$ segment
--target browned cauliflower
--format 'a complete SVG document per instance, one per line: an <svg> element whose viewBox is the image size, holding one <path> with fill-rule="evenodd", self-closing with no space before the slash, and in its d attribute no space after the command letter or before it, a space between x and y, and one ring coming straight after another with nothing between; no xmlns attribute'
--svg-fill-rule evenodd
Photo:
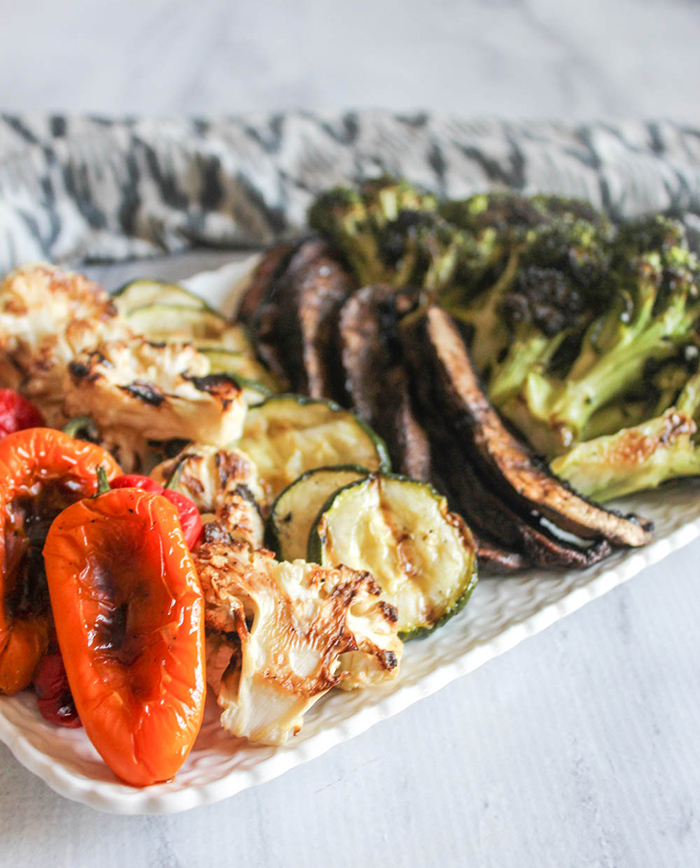
<svg viewBox="0 0 700 868"><path fill-rule="evenodd" d="M246 408L240 387L226 374L211 374L209 360L189 344L154 344L140 338L104 343L77 355L69 364L63 383L64 407L69 416L88 416L95 422L105 446L115 450L124 469L142 467L150 445L176 440L200 442L223 446L239 438Z"/></svg>
<svg viewBox="0 0 700 868"><path fill-rule="evenodd" d="M206 445L193 445L186 448L174 458L159 464L150 474L156 481L188 496L204 516L206 538L232 538L246 541L255 547L262 546L264 534L264 522L258 505L262 499L262 490L259 483L257 469L247 454L238 450Z"/></svg>
<svg viewBox="0 0 700 868"><path fill-rule="evenodd" d="M278 562L272 553L235 540L229 544L213 542L201 544L194 557L205 596L209 636L208 679L216 691L222 711L221 724L234 735L265 744L280 744L302 727L304 714L318 699L335 686L350 690L396 678L403 646L397 635L397 610L381 598L380 589L369 574L342 567L330 569L302 561Z"/></svg>
<svg viewBox="0 0 700 868"><path fill-rule="evenodd" d="M66 367L76 354L102 340L131 339L133 331L122 318L105 290L82 275L63 271L50 265L38 264L22 267L8 274L0 284L0 381L2 385L22 392L33 400L42 411L49 425L61 426L65 421L61 389Z"/></svg>

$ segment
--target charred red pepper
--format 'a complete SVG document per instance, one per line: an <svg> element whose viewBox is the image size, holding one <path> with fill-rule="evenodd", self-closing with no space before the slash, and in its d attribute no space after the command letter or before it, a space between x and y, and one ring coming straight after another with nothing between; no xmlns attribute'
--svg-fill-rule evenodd
<svg viewBox="0 0 700 868"><path fill-rule="evenodd" d="M33 428L9 434L0 441L0 693L12 694L30 685L37 665L46 653L53 630L53 623L41 550L51 522L66 506L97 491L96 466L102 465L110 479L120 474L120 468L109 453L97 445L76 440L60 431L43 428Z"/></svg>
<svg viewBox="0 0 700 868"><path fill-rule="evenodd" d="M29 428L40 427L44 426L44 420L40 411L32 402L13 390L0 388L0 438L12 433Z"/></svg>
<svg viewBox="0 0 700 868"><path fill-rule="evenodd" d="M193 501L182 493L165 488L151 478L135 474L126 474L113 480L109 486L113 489L135 488L162 495L176 506L185 539L189 548L193 549L200 538L203 530L203 525L199 511Z"/></svg>
<svg viewBox="0 0 700 868"><path fill-rule="evenodd" d="M82 725L75 706L62 658L60 652L48 653L38 666L34 676L34 687L40 712L44 718L53 724L69 728L78 728Z"/></svg>
<svg viewBox="0 0 700 868"><path fill-rule="evenodd" d="M120 778L137 787L171 779L187 757L201 725L205 696L204 653L204 599L175 505L160 494L129 487L105 492L67 507L52 524L43 552L58 641L78 713L90 740L108 765Z"/></svg>

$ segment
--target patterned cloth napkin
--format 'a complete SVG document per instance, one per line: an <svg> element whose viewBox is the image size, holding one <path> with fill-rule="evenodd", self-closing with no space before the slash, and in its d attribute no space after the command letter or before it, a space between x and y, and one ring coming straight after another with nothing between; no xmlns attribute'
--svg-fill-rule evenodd
<svg viewBox="0 0 700 868"><path fill-rule="evenodd" d="M0 273L21 262L43 259L69 263L121 260L183 250L196 245L234 247L261 245L299 230L313 194L330 185L355 182L385 172L403 175L438 194L458 197L492 187L509 187L526 193L551 192L587 198L619 219L652 210L670 210L683 216L697 241L700 236L700 131L664 122L597 123L570 125L549 122L513 123L496 120L473 121L427 114L401 115L374 111L328 116L293 113L216 120L150 119L0 115Z"/></svg>

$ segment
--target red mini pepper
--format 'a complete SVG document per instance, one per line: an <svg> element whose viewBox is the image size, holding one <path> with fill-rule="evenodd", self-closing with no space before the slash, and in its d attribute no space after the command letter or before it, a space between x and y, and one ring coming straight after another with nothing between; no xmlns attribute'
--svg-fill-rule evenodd
<svg viewBox="0 0 700 868"><path fill-rule="evenodd" d="M69 728L78 728L82 725L75 706L61 654L56 652L48 654L39 664L34 675L34 689L37 696L37 702L40 712L45 719L56 725Z"/></svg>
<svg viewBox="0 0 700 868"><path fill-rule="evenodd" d="M67 507L53 522L43 550L57 636L75 704L88 737L111 769L128 784L143 786L170 779L186 759L201 725L206 691L204 669L204 600L192 557L185 542L175 506L161 495L130 487L120 490L110 490Z"/></svg>
<svg viewBox="0 0 700 868"><path fill-rule="evenodd" d="M32 402L13 390L2 388L0 392L0 438L12 433L29 428L42 427L45 423L40 411Z"/></svg>
<svg viewBox="0 0 700 868"><path fill-rule="evenodd" d="M193 501L184 494L164 487L151 478L135 474L128 474L117 477L109 485L113 489L136 488L163 496L176 506L185 539L189 548L192 549L198 541L202 533L203 525L199 511Z"/></svg>
<svg viewBox="0 0 700 868"><path fill-rule="evenodd" d="M95 444L75 440L61 431L43 428L33 428L12 433L0 440L0 694L14 694L30 685L36 667L47 651L53 627L40 550L44 535L54 517L68 504L94 493L97 489L96 466L102 465L110 479L120 474L120 468L108 452Z"/></svg>

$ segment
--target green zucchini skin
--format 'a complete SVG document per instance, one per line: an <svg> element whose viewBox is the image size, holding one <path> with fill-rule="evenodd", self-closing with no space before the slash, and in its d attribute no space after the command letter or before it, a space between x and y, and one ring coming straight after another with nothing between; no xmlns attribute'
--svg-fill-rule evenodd
<svg viewBox="0 0 700 868"><path fill-rule="evenodd" d="M127 283L111 294L120 313L127 316L137 309L157 304L162 305L184 307L214 313L213 309L201 298L178 284L156 279L138 279Z"/></svg>
<svg viewBox="0 0 700 868"><path fill-rule="evenodd" d="M366 478L371 471L357 465L348 464L315 468L304 473L281 492L272 505L266 528L266 543L277 555L279 559L287 561L306 557L309 533L316 522L320 512L331 495L352 482ZM295 509L294 500L297 496L303 500L299 507Z"/></svg>
<svg viewBox="0 0 700 868"><path fill-rule="evenodd" d="M237 352L254 357L248 333L244 326L230 323L221 315L209 309L200 309L185 305L159 303L139 307L125 314L127 321L135 331L139 332L152 341L184 341L192 344L200 350L216 348Z"/></svg>
<svg viewBox="0 0 700 868"><path fill-rule="evenodd" d="M264 365L246 353L225 348L205 347L199 351L209 359L212 373L227 373L235 379L242 378L248 383L261 384L268 396L280 392L281 388L279 381Z"/></svg>
<svg viewBox="0 0 700 868"><path fill-rule="evenodd" d="M436 612L434 619L427 623L402 622L402 608L389 590L391 577L384 576L380 569L374 568L364 552L362 562L353 562L352 555L342 557L341 562L352 569L367 570L372 573L384 592L387 599L396 606L399 612L399 634L404 641L430 634L461 610L467 603L478 581L475 542L468 527L459 516L448 512L446 499L430 485L396 474L374 473L365 479L353 482L331 495L323 506L309 535L307 551L307 560L326 566L334 566L332 557L327 556L326 546L328 542L327 527L334 511L343 507L343 502L353 490L376 483L391 482L414 487L433 499L438 506L440 517L454 529L456 546L464 567L457 573L452 600ZM441 562L441 568L436 575L435 584L437 591L445 567ZM411 580L407 572L406 577L406 589L414 593L409 584ZM387 507L381 506L381 513L385 516Z"/></svg>
<svg viewBox="0 0 700 868"><path fill-rule="evenodd" d="M368 467L368 472L390 470L390 461L387 449L382 439L354 414L332 401L291 394L272 396L249 411L238 446L258 464L262 481L268 497L267 504L271 505L280 493L306 471L325 466L353 463ZM289 452L290 444L275 442L274 429L297 433L297 451L292 459ZM314 435L304 451L303 438L304 430L312 431L322 425L327 429L322 436ZM336 420L343 427L336 429L340 434L335 442L330 429ZM308 407L308 424L303 416Z"/></svg>

